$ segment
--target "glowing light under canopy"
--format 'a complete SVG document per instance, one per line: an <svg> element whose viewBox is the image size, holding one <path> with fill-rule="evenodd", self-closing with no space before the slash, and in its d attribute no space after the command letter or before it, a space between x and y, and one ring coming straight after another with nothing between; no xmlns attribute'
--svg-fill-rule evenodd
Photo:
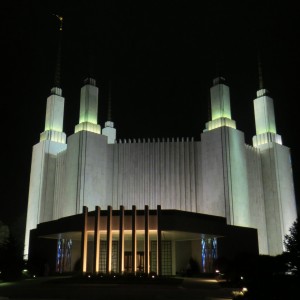
<svg viewBox="0 0 300 300"><path fill-rule="evenodd" d="M206 130L204 131L212 130L220 127L227 126L225 127L230 127L236 129L236 122L234 120L227 118L218 118L220 119L213 120L206 123Z"/></svg>
<svg viewBox="0 0 300 300"><path fill-rule="evenodd" d="M231 119L231 114L227 112L223 111L216 111L212 113L212 120L216 120L222 118Z"/></svg>
<svg viewBox="0 0 300 300"><path fill-rule="evenodd" d="M280 135L273 133L269 133L271 132L267 133L259 134L253 137L253 145L254 147L258 147L258 146L273 142L278 144L282 145L282 139Z"/></svg>
<svg viewBox="0 0 300 300"><path fill-rule="evenodd" d="M97 116L90 114L92 115L81 115L80 118L79 123L89 123L97 125Z"/></svg>
<svg viewBox="0 0 300 300"><path fill-rule="evenodd" d="M75 133L82 131L86 131L91 132L98 134L101 134L101 129L100 125L95 124L88 122L84 122L77 124L75 127Z"/></svg>
<svg viewBox="0 0 300 300"><path fill-rule="evenodd" d="M61 132L53 130L46 130L40 134L40 141L50 140L51 141L61 143L66 143L66 134L63 132Z"/></svg>

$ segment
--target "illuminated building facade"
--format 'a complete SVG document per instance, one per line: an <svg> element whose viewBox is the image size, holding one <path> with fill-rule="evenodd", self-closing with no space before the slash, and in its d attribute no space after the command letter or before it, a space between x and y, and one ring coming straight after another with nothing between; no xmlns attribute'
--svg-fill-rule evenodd
<svg viewBox="0 0 300 300"><path fill-rule="evenodd" d="M166 268L164 261L169 259L171 269L160 274L178 273L184 262L179 262L180 256L187 265L189 258L195 259L204 271L205 253L213 256L222 251L222 237L233 242L234 232L252 232L253 228L257 230L259 253L273 255L282 254L284 237L297 216L289 147L282 145L281 136L276 133L273 100L265 89L258 90L254 105L256 134L253 138L253 147L245 143L244 133L236 129L236 124L231 115L229 88L222 77L215 79L211 88L211 120L207 123L199 140L189 139L117 140L113 120L108 120L102 130L98 122L98 89L94 79L87 78L81 91L79 121L73 134L66 139L63 129L64 99L60 88L53 88L47 102L45 129L40 136L40 142L33 147L24 255L28 255L30 230L33 236L50 236L57 241L57 267L60 271L62 246L69 245L66 250L71 256L71 244L76 254L88 260L80 265L91 270L124 271L125 266L130 266L132 272L138 272L137 261L147 259L145 271L153 271ZM211 216L211 224L207 227L201 227L197 222L190 226L185 214L190 214L190 219ZM170 226L158 227L159 211L167 221L168 212L178 212L177 218L172 218ZM84 216L88 210L90 215L79 227L66 229L65 222ZM224 219L223 230L211 230L214 218ZM119 223L124 207L127 213L125 230ZM60 229L42 231L48 224L61 224ZM104 213L103 225L97 223L97 210ZM145 221L151 228L148 233L151 238L147 243ZM255 239L249 238L252 244L255 250ZM154 259L156 267L150 267ZM111 224L107 221L111 213ZM168 250L168 255L161 259ZM125 238L121 238L123 231Z"/></svg>

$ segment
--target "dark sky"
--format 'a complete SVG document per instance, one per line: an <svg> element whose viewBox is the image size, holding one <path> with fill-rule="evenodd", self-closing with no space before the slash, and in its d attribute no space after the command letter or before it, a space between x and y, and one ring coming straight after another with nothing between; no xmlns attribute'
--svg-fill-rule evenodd
<svg viewBox="0 0 300 300"><path fill-rule="evenodd" d="M209 116L209 91L214 77L221 75L225 78L231 90L232 117L237 123L237 128L245 132L246 143L250 144L255 133L253 103L258 87L257 56L259 51L262 63L264 86L270 91L274 101L277 126L277 131L282 137L284 145L291 148L297 199L299 192L300 164L300 147L297 130L299 93L300 17L299 11L292 2L275 0L269 1L227 1L215 0L205 1L81 1L7 1L1 4L1 54L2 60L1 74L2 124L2 177L0 219L9 224L24 220L27 203L32 146L39 141L39 135L44 129L46 102L53 84L57 51L59 21L52 14L62 14L64 19L61 72L61 84L65 101L65 114L64 127L67 135L72 134L78 121L80 89L85 78L89 76L94 77L100 90L99 109L99 122L103 127L107 114L108 85L112 82L112 117L116 127L118 140L132 138L193 137L198 141Z"/></svg>

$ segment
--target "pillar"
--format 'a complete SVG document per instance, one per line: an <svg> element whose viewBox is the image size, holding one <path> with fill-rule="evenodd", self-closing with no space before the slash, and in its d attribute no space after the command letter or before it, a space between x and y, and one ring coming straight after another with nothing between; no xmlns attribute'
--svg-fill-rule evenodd
<svg viewBox="0 0 300 300"><path fill-rule="evenodd" d="M93 269L94 273L99 273L99 265L100 247L100 208L101 207L97 206L95 208L95 219L94 238L94 254Z"/></svg>
<svg viewBox="0 0 300 300"><path fill-rule="evenodd" d="M110 206L108 206L107 211L107 253L106 268L106 272L107 274L111 273L111 269L112 263L111 265L112 257L112 207Z"/></svg>
<svg viewBox="0 0 300 300"><path fill-rule="evenodd" d="M158 276L162 275L162 265L161 248L161 212L161 206L159 205L157 205L157 274Z"/></svg>
<svg viewBox="0 0 300 300"><path fill-rule="evenodd" d="M136 273L136 207L134 204L132 207L132 272L135 273Z"/></svg>
<svg viewBox="0 0 300 300"><path fill-rule="evenodd" d="M121 205L120 208L119 229L119 273L124 273L124 206Z"/></svg>
<svg viewBox="0 0 300 300"><path fill-rule="evenodd" d="M83 215L82 213L83 221L82 231L81 244L81 248L82 266L82 273L86 273L87 269L87 246L88 238L87 234L88 216L88 208L85 206L83 206Z"/></svg>
<svg viewBox="0 0 300 300"><path fill-rule="evenodd" d="M145 232L144 241L144 270L145 274L149 274L149 209L148 205L145 205L144 216L144 227Z"/></svg>

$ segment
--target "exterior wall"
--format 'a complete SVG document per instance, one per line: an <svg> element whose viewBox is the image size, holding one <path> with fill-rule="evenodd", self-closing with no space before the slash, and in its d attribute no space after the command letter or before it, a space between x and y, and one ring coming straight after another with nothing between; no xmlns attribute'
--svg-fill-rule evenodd
<svg viewBox="0 0 300 300"><path fill-rule="evenodd" d="M202 157L201 155L202 167L203 188L202 213L226 217L228 224L243 226L250 226L249 212L248 184L245 145L243 132L227 127L221 127L216 129L204 132L201 136Z"/></svg>
<svg viewBox="0 0 300 300"><path fill-rule="evenodd" d="M31 168L27 214L24 255L27 256L28 252L30 230L36 228L37 224L48 221L53 220L53 208L54 202L55 180L56 154L66 149L67 145L47 140L40 142L33 147Z"/></svg>
<svg viewBox="0 0 300 300"><path fill-rule="evenodd" d="M288 147L281 145L275 143L274 148L277 159L276 163L278 172L277 177L277 182L280 188L280 206L282 210L282 222L283 234L289 234L289 230L293 224L297 217L297 212L293 180L293 174L291 162L290 151Z"/></svg>
<svg viewBox="0 0 300 300"><path fill-rule="evenodd" d="M66 154L66 150L57 154L56 164L55 181L55 189L54 196L53 215L53 219L58 219L60 216L64 206L64 202L62 200L65 187L65 180L66 176L65 172Z"/></svg>
<svg viewBox="0 0 300 300"><path fill-rule="evenodd" d="M86 131L80 131L68 138L68 147L66 155L65 183L65 187L63 199L64 203L60 217L81 213L82 207L87 206L91 211L96 205L103 206L107 206L106 188L107 177L106 171L107 163L107 137Z"/></svg>
<svg viewBox="0 0 300 300"><path fill-rule="evenodd" d="M225 217L226 215L226 206L228 207L224 201L228 201L228 192L225 188L225 182L226 178L224 161L223 157L222 146L222 142L221 137L222 129L218 129L207 132L204 132L201 136L201 163L202 167L201 171L203 183L203 195L201 205L202 203L201 211L208 214Z"/></svg>
<svg viewBox="0 0 300 300"><path fill-rule="evenodd" d="M176 268L176 256L177 258L176 249L176 244L175 240L170 241L172 242L172 275L175 276L177 271Z"/></svg>
<svg viewBox="0 0 300 300"><path fill-rule="evenodd" d="M231 190L231 198L232 198L230 202L232 206L233 215L232 216L232 225L243 226L250 227L249 202L248 183L246 158L245 143L244 135L241 131L230 128L228 128L228 133L229 145L227 155L229 163L228 166L228 173L229 180L228 185L230 186L229 190Z"/></svg>
<svg viewBox="0 0 300 300"><path fill-rule="evenodd" d="M203 188L204 180L203 176L205 175L202 171L203 167L202 156L202 143L197 141L198 142L194 142L195 148L195 162L194 160L195 165L195 169L196 195L196 212L200 213L205 210L203 210L204 206L203 198L203 193L204 189Z"/></svg>
<svg viewBox="0 0 300 300"><path fill-rule="evenodd" d="M80 271L79 266L81 258L81 241L77 240L72 240L72 255L71 266L71 270L78 271L76 272Z"/></svg>
<svg viewBox="0 0 300 300"><path fill-rule="evenodd" d="M191 241L177 241L175 242L176 246L176 273L179 274L183 274L186 272L190 257L191 257L192 249Z"/></svg>
<svg viewBox="0 0 300 300"><path fill-rule="evenodd" d="M195 143L192 141L176 141L172 140L152 142L148 141L139 142L133 142L114 144L113 155L113 175L112 202L113 208L118 208L121 204L128 208L135 204L139 209L148 204L151 209L161 204L163 208L174 209L178 209L196 212L196 179L195 156Z"/></svg>
<svg viewBox="0 0 300 300"><path fill-rule="evenodd" d="M280 145L260 146L260 149L245 145L243 132L227 127L222 127L202 133L201 142L179 140L126 142L107 145L107 137L86 131L81 131L69 137L67 150L66 145L48 141L44 141L34 146L27 227L33 229L38 223L79 213L84 204L92 211L96 205L103 207L111 204L115 210L122 204L129 209L133 204L139 209L148 204L151 209L161 204L163 208L195 212L226 217L228 224L258 228L260 253L277 255L282 252L283 235L287 232L296 216L295 199L289 149Z"/></svg>
<svg viewBox="0 0 300 300"><path fill-rule="evenodd" d="M107 151L106 156L107 154L106 168L106 172L107 176L106 177L106 205L112 205L113 203L113 198L115 194L115 192L113 182L113 178L116 164L113 158L116 150L115 144L107 144ZM102 206L105 207L105 205Z"/></svg>
<svg viewBox="0 0 300 300"><path fill-rule="evenodd" d="M200 240L195 240L191 241L191 256L196 262L199 267L199 270L201 270L202 260L202 253L201 240L199 239Z"/></svg>
<svg viewBox="0 0 300 300"><path fill-rule="evenodd" d="M260 151L257 149L247 145L246 147L247 161L248 178L249 190L249 195L250 203L249 201L250 222L250 226L258 229L259 250L260 254L269 254L267 236L266 221L265 212L264 195L264 191L262 177L262 167L261 162Z"/></svg>
<svg viewBox="0 0 300 300"><path fill-rule="evenodd" d="M297 217L296 207L293 183L289 149L287 147L273 143L269 143L260 146L259 148L261 152L263 180L265 201L267 231L269 250L269 255L276 255L281 254L284 249L283 244L284 235L287 234L290 227Z"/></svg>

